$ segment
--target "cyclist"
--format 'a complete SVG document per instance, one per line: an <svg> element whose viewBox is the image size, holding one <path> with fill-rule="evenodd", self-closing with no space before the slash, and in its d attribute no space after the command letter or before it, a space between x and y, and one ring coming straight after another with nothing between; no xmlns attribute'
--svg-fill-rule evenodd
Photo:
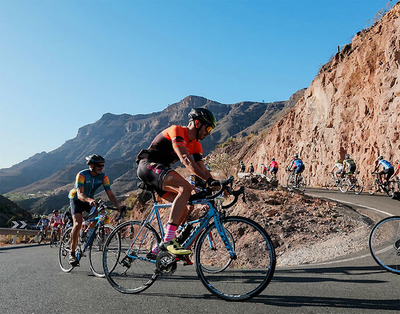
<svg viewBox="0 0 400 314"><path fill-rule="evenodd" d="M253 172L254 174L254 167L252 163L251 162L248 168L248 172L252 174Z"/></svg>
<svg viewBox="0 0 400 314"><path fill-rule="evenodd" d="M48 229L50 222L46 215L42 215L40 220L39 221L37 225L39 227L43 227L44 231L44 236L46 239L47 235Z"/></svg>
<svg viewBox="0 0 400 314"><path fill-rule="evenodd" d="M275 158L272 158L270 163L268 167L268 170L271 174L272 178L276 178L276 177L278 170L278 164L275 160Z"/></svg>
<svg viewBox="0 0 400 314"><path fill-rule="evenodd" d="M383 168L383 170L378 173L379 179L384 185L388 185L390 177L395 173L394 168L391 164L391 163L383 159L383 156L379 156L375 161L375 167L374 172L377 172L380 166L384 167ZM385 182L383 182L382 177L382 176L386 175Z"/></svg>
<svg viewBox="0 0 400 314"><path fill-rule="evenodd" d="M94 197L97 190L102 185L108 197L115 207L120 208L119 203L111 190L109 178L103 171L105 160L101 155L94 154L86 157L86 162L90 169L82 170L77 174L74 188L69 193L71 212L73 219L73 228L71 232L71 251L69 259L69 263L72 265L77 266L79 262L75 254L75 250L78 242L78 238L82 225L82 212L90 212L92 208L98 205ZM94 227L95 221L94 224L88 227Z"/></svg>
<svg viewBox="0 0 400 314"><path fill-rule="evenodd" d="M339 162L341 161L337 159L336 161L335 159L335 163L330 172L333 173L334 176L336 180L336 183L339 183L340 177L343 171L343 163ZM336 172L335 170L336 168Z"/></svg>
<svg viewBox="0 0 400 314"><path fill-rule="evenodd" d="M345 158L343 162L343 168L342 172L341 177L343 177L346 175L348 176L352 184L353 182L353 175L356 169L356 164L352 158L351 159L349 154L345 154Z"/></svg>
<svg viewBox="0 0 400 314"><path fill-rule="evenodd" d="M175 125L169 127L156 136L148 148L139 152L136 160L138 164L137 174L140 179L154 188L154 189L160 196L168 201L172 202L172 206L168 222L165 228L165 235L163 241L160 245L173 254L180 255L188 255L192 251L183 249L177 241L175 233L178 227L184 220L187 216L187 202L194 188L189 182L174 170L169 167L179 159L185 167L193 174L206 181L207 185L212 185L214 180L210 173L206 168L202 158L202 146L200 141L210 134L211 130L216 127L216 120L214 114L206 108L193 108L189 113L189 123L187 127ZM153 251L154 255L158 253L158 248Z"/></svg>
<svg viewBox="0 0 400 314"><path fill-rule="evenodd" d="M241 159L240 164L240 172L243 172L241 173L245 172L245 165Z"/></svg>
<svg viewBox="0 0 400 314"><path fill-rule="evenodd" d="M62 238L61 237L61 236L62 216L57 209L53 211L53 215L50 220L50 225L52 228L51 233L51 237L50 237L52 240L54 230L56 229L58 234L58 239Z"/></svg>
<svg viewBox="0 0 400 314"><path fill-rule="evenodd" d="M263 164L261 164L261 171L263 175L266 175L267 169L267 167Z"/></svg>
<svg viewBox="0 0 400 314"><path fill-rule="evenodd" d="M71 207L69 206L64 214L63 219L63 226L66 228L71 227L69 226L73 224L73 220L72 215L70 211Z"/></svg>
<svg viewBox="0 0 400 314"><path fill-rule="evenodd" d="M295 186L299 185L298 184L298 175L302 173L304 171L305 167L302 161L299 157L298 153L293 154L293 158L290 163L288 167L287 166L288 171L294 171L295 175Z"/></svg>

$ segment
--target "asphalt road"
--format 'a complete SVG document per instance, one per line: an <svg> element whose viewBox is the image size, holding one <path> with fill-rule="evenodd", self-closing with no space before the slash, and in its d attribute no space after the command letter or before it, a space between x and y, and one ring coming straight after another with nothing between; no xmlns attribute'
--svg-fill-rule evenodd
<svg viewBox="0 0 400 314"><path fill-rule="evenodd" d="M278 268L270 284L260 296L248 301L237 303L223 301L212 295L205 289L196 275L194 267L180 265L173 276L158 280L146 291L137 295L125 295L114 290L105 279L96 278L91 274L87 260L83 260L80 267L67 274L60 270L57 260L57 249L44 245L0 250L0 313L174 313L178 312L193 313L354 313L383 313L398 312L400 308L399 293L399 277L380 269L367 251L333 261L312 265L293 267ZM384 197L364 195L360 196L316 190L307 190L312 194L337 199L358 204L358 209L376 216L376 220L388 214L397 214L400 202Z"/></svg>

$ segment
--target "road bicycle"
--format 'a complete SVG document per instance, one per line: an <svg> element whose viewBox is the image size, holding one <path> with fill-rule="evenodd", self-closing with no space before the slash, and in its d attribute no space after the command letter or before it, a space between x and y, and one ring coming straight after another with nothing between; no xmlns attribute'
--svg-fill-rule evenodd
<svg viewBox="0 0 400 314"><path fill-rule="evenodd" d="M87 226L94 221L97 221L95 227L81 232L78 239L78 244L75 252L79 263L83 256L84 257L87 250L89 255L89 263L92 273L97 277L104 277L102 262L104 244L107 237L115 227L111 223L110 213L106 210L114 210L117 208L106 206L101 199L98 202L97 211L92 210L95 214L97 212L97 216L93 217L91 214L85 222ZM71 272L74 267L76 266L69 264L69 257L71 250L70 245L72 226L71 228L66 229L62 238L59 249L59 264L63 272ZM121 209L119 217L114 221L118 221L121 219L124 209Z"/></svg>
<svg viewBox="0 0 400 314"><path fill-rule="evenodd" d="M327 190L331 190L335 187L340 188L340 184L341 180L336 178L333 172L329 172L327 175L328 178L327 179L324 184L324 186Z"/></svg>
<svg viewBox="0 0 400 314"><path fill-rule="evenodd" d="M212 293L225 300L243 300L251 298L262 292L270 282L274 273L276 262L275 251L270 237L262 227L251 219L238 216L227 216L225 210L236 203L240 195L244 196L244 186L236 191L232 190L233 177L219 182L221 189L213 193L210 189L191 196L189 203L193 205L200 204L206 205L210 208L202 217L185 225L183 231L189 226L193 227L187 238L183 236L180 241L183 248L191 248L197 274L204 286ZM131 294L142 292L148 288L161 276L171 276L177 268L177 262L181 261L187 264L191 264L191 260L186 256L176 256L166 251L161 251L155 258L152 252L153 248L159 245L164 236L164 232L159 210L163 208L169 208L172 204L158 204L155 197L154 191L152 191L154 205L144 220L133 220L121 224L110 234L105 243L103 259L104 272L109 283L119 292ZM229 194L229 204L219 204L216 200L222 193Z"/></svg>
<svg viewBox="0 0 400 314"><path fill-rule="evenodd" d="M341 192L344 193L349 192L347 191L352 191L357 195L361 194L364 188L364 184L362 180L356 177L359 173L359 171L358 171L354 173L355 174L344 176L346 177L341 178L339 184L338 182L338 187Z"/></svg>
<svg viewBox="0 0 400 314"><path fill-rule="evenodd" d="M376 177L368 183L368 192L372 195L379 193L383 193L389 195L387 196L393 197L395 191L396 183L398 188L398 184L397 181L389 181L389 184L387 185L379 179L379 173L375 172L370 173Z"/></svg>
<svg viewBox="0 0 400 314"><path fill-rule="evenodd" d="M50 245L51 249L53 247L57 247L59 240L58 234L58 230L57 230L58 228L53 226L52 229L50 237Z"/></svg>
<svg viewBox="0 0 400 314"><path fill-rule="evenodd" d="M47 236L45 231L45 227L43 225L39 225L41 226L38 228L40 228L39 232L37 236L37 243L40 244L46 240L47 240Z"/></svg>
<svg viewBox="0 0 400 314"><path fill-rule="evenodd" d="M288 189L293 188L297 189L301 191L305 191L306 185L306 181L302 175L300 173L298 176L297 183L296 185L295 178L295 171L293 170L288 170L286 171L290 173L289 174L287 178L287 187Z"/></svg>
<svg viewBox="0 0 400 314"><path fill-rule="evenodd" d="M393 216L382 219L374 226L370 234L369 241L369 247L372 256L379 266L388 271L396 274L400 274L400 216Z"/></svg>

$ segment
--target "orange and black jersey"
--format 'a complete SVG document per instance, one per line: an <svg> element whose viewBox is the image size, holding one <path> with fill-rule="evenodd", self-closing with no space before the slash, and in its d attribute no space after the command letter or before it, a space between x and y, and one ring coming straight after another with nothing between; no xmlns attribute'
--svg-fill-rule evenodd
<svg viewBox="0 0 400 314"><path fill-rule="evenodd" d="M195 161L200 161L202 158L202 152L203 152L201 144L198 140L189 141L188 131L187 127L183 127L177 125L173 125L157 135L147 149L140 152L137 157L137 163L141 159L146 159L152 162L160 163L169 166L179 160L177 155L174 150L174 147L180 146L184 146L193 157Z"/></svg>

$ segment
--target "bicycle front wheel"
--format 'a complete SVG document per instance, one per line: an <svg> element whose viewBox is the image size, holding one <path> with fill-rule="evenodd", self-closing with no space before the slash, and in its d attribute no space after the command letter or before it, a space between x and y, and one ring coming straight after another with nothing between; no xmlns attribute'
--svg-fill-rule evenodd
<svg viewBox="0 0 400 314"><path fill-rule="evenodd" d="M156 279L158 275L156 272L155 258L149 255L154 247L160 243L160 238L155 229L148 225L143 225L142 221L128 221L120 225L113 230L107 239L104 246L103 261L104 272L107 279L114 289L123 293L133 294L141 292L148 288Z"/></svg>
<svg viewBox="0 0 400 314"><path fill-rule="evenodd" d="M196 269L197 273L205 287L211 292L221 298L226 300L237 301L251 298L262 292L267 286L271 280L274 273L276 262L275 251L271 239L262 227L255 222L247 218L235 216L224 218L221 222L226 235L225 240L231 244L229 245L234 252L233 256L228 252L227 245L224 243L215 223L211 224L201 235L197 241L195 254L196 260ZM214 240L212 246L208 240L209 236Z"/></svg>
<svg viewBox="0 0 400 314"><path fill-rule="evenodd" d="M371 232L369 240L369 245L371 254L376 262L383 268L390 272L400 274L400 216L392 216L394 217L389 217L382 220L375 225Z"/></svg>
<svg viewBox="0 0 400 314"><path fill-rule="evenodd" d="M62 271L66 272L70 272L73 268L73 267L69 262L69 253L71 252L70 243L70 239L72 228L72 227L68 229L67 229L64 234L60 242L59 249L59 264Z"/></svg>
<svg viewBox="0 0 400 314"><path fill-rule="evenodd" d="M357 179L353 187L355 194L358 195L362 193L364 186L364 184L362 180L361 179Z"/></svg>
<svg viewBox="0 0 400 314"><path fill-rule="evenodd" d="M97 277L103 278L105 276L103 268L103 251L106 240L114 228L112 225L109 224L100 226L96 231L96 235L92 243L89 248L89 262L90 268L93 274Z"/></svg>

